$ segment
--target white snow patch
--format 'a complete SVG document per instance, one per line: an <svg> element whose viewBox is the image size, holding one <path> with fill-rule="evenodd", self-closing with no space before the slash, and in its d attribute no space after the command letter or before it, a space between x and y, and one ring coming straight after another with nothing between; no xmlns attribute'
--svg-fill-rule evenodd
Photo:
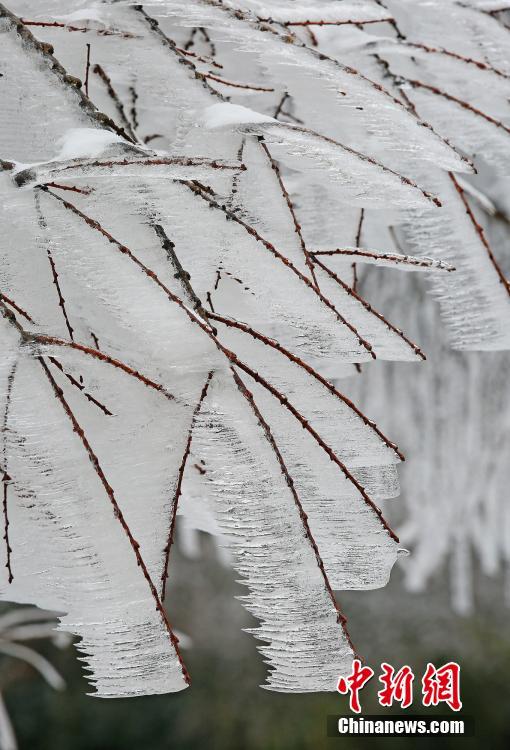
<svg viewBox="0 0 510 750"><path fill-rule="evenodd" d="M57 143L62 147L56 159L63 160L88 157L93 158L100 156L106 151L107 147L115 143L121 143L125 145L125 141L117 134L110 131L94 128L74 128L67 131Z"/></svg>
<svg viewBox="0 0 510 750"><path fill-rule="evenodd" d="M203 112L201 123L207 129L213 129L226 128L243 124L272 123L279 123L276 119L262 114L242 105L237 105L229 103L218 103L206 108Z"/></svg>

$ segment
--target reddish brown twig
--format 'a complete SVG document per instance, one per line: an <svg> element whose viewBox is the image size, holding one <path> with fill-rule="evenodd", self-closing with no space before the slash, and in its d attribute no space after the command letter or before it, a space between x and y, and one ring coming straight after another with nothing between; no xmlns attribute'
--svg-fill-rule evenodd
<svg viewBox="0 0 510 750"><path fill-rule="evenodd" d="M305 30L311 42L312 46L317 47L319 42L318 41L317 35L313 31L311 26L306 26Z"/></svg>
<svg viewBox="0 0 510 750"><path fill-rule="evenodd" d="M4 533L3 538L5 542L6 550L6 562L5 566L8 572L8 583L11 584L14 578L12 570L11 559L12 548L10 546L8 529L10 524L8 517L8 486L11 480L11 478L4 469L0 468L0 473L2 473L3 498Z"/></svg>
<svg viewBox="0 0 510 750"><path fill-rule="evenodd" d="M236 8L225 5L222 0L208 0L209 4L229 17L234 23L244 22L261 33L271 35L272 39L277 38L281 41L299 47L309 55L313 56L315 61L321 64L326 64L339 69L343 72L356 77L361 80L375 92L381 93L399 109L407 110L402 101L387 91L382 85L371 80L355 69L327 55L323 52L309 47L294 34L289 27L285 27L285 33L278 30L275 25L263 21L259 18L254 19L250 13L240 8ZM390 23L394 27L399 39L404 38L399 29L395 19L391 18ZM417 118L418 124L434 132L429 124ZM388 12L389 11L380 0L375 1ZM144 13L148 21L154 24L154 20ZM439 138L446 143L445 139L435 134ZM200 74L195 75L199 78Z"/></svg>
<svg viewBox="0 0 510 750"><path fill-rule="evenodd" d="M362 26L367 25L393 22L395 19L391 17L386 18L362 20L326 20L320 19L296 21L287 21L283 22L285 26L293 27L326 26L340 26L347 25ZM261 19L259 20L268 22L270 19Z"/></svg>
<svg viewBox="0 0 510 750"><path fill-rule="evenodd" d="M47 378L58 401L61 405L73 428L73 432L77 434L86 452L90 462L105 491L113 510L114 514L127 538L136 558L137 564L140 568L147 583L166 631L173 646L180 664L184 680L189 685L192 681L181 657L178 645L178 639L175 635L156 588L152 580L144 560L140 552L140 546L134 537L118 503L113 490L104 473L98 459L89 442L83 429L78 422L65 397L63 391L56 382L46 363L42 357L37 357L39 362Z"/></svg>
<svg viewBox="0 0 510 750"><path fill-rule="evenodd" d="M214 371L210 371L204 384L198 401L194 409L183 456L179 467L176 487L172 501L171 506L169 530L166 544L164 550L164 565L161 577L161 600L164 601L166 594L166 587L168 576L168 569L170 553L173 541L178 505L182 492L182 485L186 466L190 453L193 436L193 431L203 403L206 397Z"/></svg>
<svg viewBox="0 0 510 750"><path fill-rule="evenodd" d="M423 89L443 98L458 105L464 109L485 120L493 125L509 134L510 134L510 128L505 125L500 121L487 114L469 103L442 90L435 86L429 85L417 80L411 79L406 79L407 83L414 87Z"/></svg>
<svg viewBox="0 0 510 750"><path fill-rule="evenodd" d="M283 407L288 410L336 465L347 479L353 484L360 494L365 503L375 512L383 526L394 541L399 542L398 538L384 518L381 511L367 494L364 488L352 474L329 446L325 442L300 412L288 401L287 397L282 394L257 372L236 357L236 355L220 345L221 349L227 356L231 362L242 370L278 400Z"/></svg>
<svg viewBox="0 0 510 750"><path fill-rule="evenodd" d="M284 184L278 164L273 158L266 144L261 140L260 145L265 153L272 169L275 175L282 194L293 222L295 231L298 237L301 248L307 265L316 288L319 289L319 287L315 273L313 263L305 243L302 232L302 228L297 218L297 215L289 194Z"/></svg>
<svg viewBox="0 0 510 750"><path fill-rule="evenodd" d="M53 283L56 289L58 298L58 304L61 309L70 338L74 341L73 330L67 312L66 307L59 280L59 275L52 254L49 241L45 243L46 247L46 251L52 274ZM35 198L36 208L38 215L40 226L47 230L47 224L41 209L40 204L39 197L36 192Z"/></svg>
<svg viewBox="0 0 510 750"><path fill-rule="evenodd" d="M269 88L257 86L249 84L244 84L233 82L223 78L210 73L207 73L202 75L207 79L215 81L220 83L226 86L243 89L251 90L261 92L274 92L274 88Z"/></svg>
<svg viewBox="0 0 510 750"><path fill-rule="evenodd" d="M311 530L308 519L298 494L292 477L286 465L269 425L262 415L255 401L253 395L232 367L233 376L239 390L249 404L268 441L276 458L283 476L291 494L304 530L307 541L312 549L324 583L325 588L336 612L337 621L341 626L344 635L355 656L356 651L346 627L347 619L341 610L333 592L319 549Z"/></svg>
<svg viewBox="0 0 510 750"><path fill-rule="evenodd" d="M184 157L160 157L150 158L129 158L104 160L87 160L84 164L85 167L105 167L110 168L128 166L185 166L183 167L194 166L205 167L213 169L236 171L244 171L247 167L243 164L233 164L220 162L201 157L192 158ZM59 173L69 170L75 169L81 165L78 163L74 163L57 169Z"/></svg>
<svg viewBox="0 0 510 750"><path fill-rule="evenodd" d="M375 360L376 356L370 343L360 336L356 328L339 313L331 302L316 288L311 280L303 274L283 255L277 250L273 244L266 240L252 227L245 222L233 212L228 210L225 206L221 205L216 201L197 187L195 183L185 181L180 182L187 186L196 195L205 201L211 206L221 211L231 220L243 227L248 234L254 238L272 254L276 258L295 274L302 282L316 294L319 298L334 314L338 321L347 327L356 337L360 345L367 350Z"/></svg>
<svg viewBox="0 0 510 750"><path fill-rule="evenodd" d="M100 36L119 36L123 38L136 38L136 35L129 32L110 29L95 29L88 27L79 27L55 21L50 22L44 21L36 21L25 19L19 19L26 26L42 27L62 29L69 32L94 33Z"/></svg>
<svg viewBox="0 0 510 750"><path fill-rule="evenodd" d="M334 396L347 405L364 423L372 429L385 444L388 447L393 450L400 459L404 461L405 457L399 450L397 446L386 437L379 429L375 423L367 418L365 414L358 409L352 401L339 391L326 379L312 367L284 347L277 341L270 338L241 322L213 313L208 313L208 317L228 327L237 329L246 333L266 345L276 350L309 374L329 391Z"/></svg>
<svg viewBox="0 0 510 750"><path fill-rule="evenodd" d="M11 299L4 294L0 292L0 300L7 304L15 310L21 315L29 322L33 323L34 322L30 315L24 310L20 307Z"/></svg>
<svg viewBox="0 0 510 750"><path fill-rule="evenodd" d="M330 137L316 132L304 126L292 126L291 133L301 133L305 135L324 142L344 151L349 154L354 156L359 160L371 164L386 174L390 174L399 179L401 183L420 192L424 198L438 207L442 205L438 197L423 189L415 182L409 178L384 165L375 159L367 155L341 143ZM276 124L267 123L266 128L275 128L282 127L285 123ZM399 102L401 106L403 102Z"/></svg>
<svg viewBox="0 0 510 750"><path fill-rule="evenodd" d="M190 73L190 78L200 82L205 89L214 97L221 101L225 101L225 97L212 87L203 73L199 71L186 54L188 50L188 44L186 44L184 50L181 50L171 38L164 33L156 19L152 17L147 13L142 5L136 5L135 8L141 15L151 30L160 40L166 49L170 50L174 54ZM192 40L196 32L192 32L189 44L193 44Z"/></svg>
<svg viewBox="0 0 510 750"><path fill-rule="evenodd" d="M182 48L176 46L176 50L182 54L188 56L192 57L196 59L200 62L211 65L219 69L223 69L223 65L219 63L210 57L197 54L186 49Z"/></svg>
<svg viewBox="0 0 510 750"><path fill-rule="evenodd" d="M439 47L434 47L421 43L405 41L405 46L412 48L421 50L429 54L436 54L450 57L459 61L476 67L481 70L491 72L505 79L510 79L509 75L500 70L495 68L487 62L483 62L456 52Z"/></svg>
<svg viewBox="0 0 510 750"><path fill-rule="evenodd" d="M219 204L192 182L180 182L216 209L221 210L233 220L240 224L250 235L254 237L277 258L296 274L306 285L316 293L324 304L332 310L338 320L350 330L357 338L359 342L371 355L375 359L375 355L370 344L360 336L355 327L340 314L333 305L316 289L311 281L295 267L285 256L281 255L271 243L264 239L249 225L243 221L234 213ZM92 228L101 233L111 243L117 246L120 251L130 257L143 271L147 275L158 283L174 302L177 298L182 305L182 300L172 294L168 288L160 282L156 275L135 256L130 249L118 241L96 221L92 219L82 212L73 204L48 189L48 194L60 201L66 208L76 214ZM47 189L41 186L41 189Z"/></svg>
<svg viewBox="0 0 510 750"><path fill-rule="evenodd" d="M35 53L43 59L48 71L57 77L59 81L67 90L71 89L78 98L80 105L91 119L100 127L109 129L115 132L125 139L130 140L124 131L109 117L103 113L98 111L83 91L81 81L77 78L68 74L53 54L53 49L51 45L40 42L35 38L29 29L18 17L8 11L4 6L0 6L0 16L6 17L15 29L17 34L25 45L29 46ZM43 22L26 22L30 24L47 25ZM122 37L124 32L114 32ZM61 26L57 22L50 25ZM109 34L105 30L104 35ZM101 31L96 32L101 35Z"/></svg>
<svg viewBox="0 0 510 750"><path fill-rule="evenodd" d="M189 39L185 42L184 52L188 52L191 47L195 45L195 37L199 31L201 33L206 43L209 44L212 56L216 54L216 50L215 46L210 37L207 31L204 27L194 27L191 31ZM145 11L143 11L145 16Z"/></svg>
<svg viewBox="0 0 510 750"><path fill-rule="evenodd" d="M54 357L50 356L49 359L52 363L55 366L62 372L72 385L78 389L88 401L96 406L107 416L112 416L112 412L107 409L107 407L86 391L84 385L70 374L65 371L61 363Z"/></svg>
<svg viewBox="0 0 510 750"><path fill-rule="evenodd" d="M3 508L4 528L4 534L3 538L6 546L6 566L8 573L8 583L11 584L14 578L12 568L11 557L12 549L10 545L9 533L8 502L8 486L12 480L7 471L7 443L8 423L12 392L17 365L17 361L14 361L9 373L7 381L6 397L3 418L2 431L4 436L3 447L3 458L4 468L0 467L0 473L2 473L3 495L3 499L2 504Z"/></svg>
<svg viewBox="0 0 510 750"><path fill-rule="evenodd" d="M82 188L75 186L69 186L58 183L52 182L45 183L45 187L51 187L57 189L74 192L81 194L88 195L92 194L94 192L94 188L90 187Z"/></svg>
<svg viewBox="0 0 510 750"><path fill-rule="evenodd" d="M467 214L480 240L486 251L490 261L498 276L500 283L502 283L507 293L510 295L510 282L506 277L496 259L484 232L483 228L477 220L466 197L465 192L455 177L453 173L448 173L464 206Z"/></svg>
<svg viewBox="0 0 510 750"><path fill-rule="evenodd" d="M146 386L157 391L170 400L174 400L175 396L169 392L163 385L155 382L135 369L121 361L99 350L72 341L68 341L52 336L40 334L27 334L27 338L42 345L65 347L78 351L97 360L108 364L120 370L144 384Z"/></svg>
<svg viewBox="0 0 510 750"><path fill-rule="evenodd" d="M407 265L426 268L431 268L433 261L419 257L403 255L398 255L390 253L379 253L366 250L346 248L348 249L340 249L317 251L311 251L313 257L319 256L326 257L339 257L337 256L358 257L376 260L389 261L397 265ZM445 271L451 272L456 270L453 266L443 263L442 266Z"/></svg>
<svg viewBox="0 0 510 750"><path fill-rule="evenodd" d="M404 335L402 331L389 322L382 314L377 311L365 300L361 297L347 284L341 280L339 276L315 256L316 264L326 272L328 276L341 286L347 293L361 303L366 310L377 317L382 322L392 331L398 335L408 346L412 348L415 353L424 360L427 358L418 346L411 341Z"/></svg>
<svg viewBox="0 0 510 750"><path fill-rule="evenodd" d="M61 307L62 311L70 338L73 340L74 338L73 334L74 330L71 325L69 319L65 305L65 300L62 294L60 284L58 280L59 278L49 245L47 245L46 250L52 272L53 282L56 288L59 301L59 306Z"/></svg>
<svg viewBox="0 0 510 750"><path fill-rule="evenodd" d="M19 324L16 324L25 341L34 341L38 343L65 346L84 352L93 356L100 353L77 344L73 341L67 342L63 340L38 334L29 333L20 328ZM80 382L71 375L65 372L60 362L50 355L49 360L61 370L71 383L80 390L87 399L94 404L110 417L112 414L105 406L90 394L84 390L83 382ZM108 357L107 355L103 355L97 358L110 362L109 363L120 368L139 379L144 378L140 374L133 370L123 363ZM0 302L8 302L18 313L22 315L30 322L34 323L34 320L11 300L0 294ZM98 344L97 337L92 334L97 346ZM170 398L174 398L170 394L166 394ZM158 385L150 383L154 386ZM162 387L158 386L158 390Z"/></svg>

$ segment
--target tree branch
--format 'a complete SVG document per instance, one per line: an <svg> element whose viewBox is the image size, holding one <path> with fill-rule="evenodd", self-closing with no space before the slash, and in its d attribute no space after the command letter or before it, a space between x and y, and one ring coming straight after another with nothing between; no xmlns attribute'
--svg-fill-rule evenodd
<svg viewBox="0 0 510 750"><path fill-rule="evenodd" d="M296 211L285 186L277 163L273 158L266 144L260 140L260 145L265 153L276 178L294 225L295 231L298 236L301 249L305 258L305 262L308 267L315 286L319 291L319 286L316 277L313 263L305 243L302 232L302 227L298 221Z"/></svg>
<svg viewBox="0 0 510 750"><path fill-rule="evenodd" d="M378 516L383 526L394 540L398 542L398 539L383 517L381 511L368 496L360 484L322 439L309 424L307 420L288 402L287 398L281 394L261 376L238 358L235 354L220 343L207 323L185 305L181 298L176 295L160 280L158 276L133 254L131 250L120 243L97 222L84 214L77 208L60 197L48 191L52 195L69 209L79 216L92 228L101 233L122 253L128 257L165 293L169 300L178 305L193 323L199 326L221 352L226 356L230 363L236 365L243 370L279 400L282 405L289 410L300 423L312 436L347 478L351 481L361 494L364 500ZM299 275L313 290L314 288L310 281L296 270ZM244 227L257 234L253 229L240 220L238 220ZM291 265L285 258L285 265ZM278 252L273 248L275 254L280 257ZM237 220L234 214L231 215ZM270 243L266 243L271 247Z"/></svg>
<svg viewBox="0 0 510 750"><path fill-rule="evenodd" d="M328 267L320 260L316 256L315 258L317 265L325 271L331 279L332 279L342 287L349 295L353 297L363 305L367 311L374 315L386 325L389 329L395 333L411 347L418 356L425 360L426 357L419 347L407 338L402 331L389 322L382 314L377 311L365 300L361 297L350 287L344 282Z"/></svg>
<svg viewBox="0 0 510 750"><path fill-rule="evenodd" d="M454 184L455 188L461 199L467 214L480 240L486 251L490 261L498 276L500 282L504 287L507 293L510 295L510 281L507 279L497 261L486 237L483 228L476 219L467 199L465 193L453 173L449 173L450 178Z"/></svg>
<svg viewBox="0 0 510 750"><path fill-rule="evenodd" d="M208 317L228 327L242 331L275 350L304 370L322 385L334 396L344 403L361 418L364 423L372 429L385 444L388 447L393 450L400 460L405 461L405 457L399 450L397 446L392 442L380 431L375 423L367 418L365 414L358 409L352 401L339 391L326 379L322 376L313 368L304 361L289 351L278 342L262 334L244 323L213 313L208 313Z"/></svg>
<svg viewBox="0 0 510 750"><path fill-rule="evenodd" d="M194 428L203 403L207 395L210 383L214 373L210 371L204 384L198 401L194 409L185 448L179 469L176 487L171 506L170 521L167 542L164 549L164 565L161 577L161 600L164 601L166 594L166 586L169 573L168 572L169 558L174 535L178 503L182 493L182 485L185 471L191 448Z"/></svg>
<svg viewBox="0 0 510 750"><path fill-rule="evenodd" d="M294 481L287 467L270 428L261 413L254 399L253 395L248 389L234 368L231 368L237 387L248 403L264 433L266 438L274 453L280 467L281 472L290 491L297 509L305 534L308 543L312 549L318 565L328 595L336 612L337 622L341 625L345 638L356 657L356 651L346 627L347 619L341 610L337 602L322 560L319 549L309 525L307 516L295 487Z"/></svg>
<svg viewBox="0 0 510 750"><path fill-rule="evenodd" d="M174 633L156 588L151 578L144 560L140 552L140 546L134 537L117 501L113 489L109 483L93 450L82 428L76 418L64 396L63 390L57 384L43 358L37 357L39 362L48 380L55 395L83 446L91 464L112 506L114 514L129 542L143 575L146 580L160 616L179 661L184 680L187 684L191 684L190 677L181 656L178 645L178 640Z"/></svg>
<svg viewBox="0 0 510 750"><path fill-rule="evenodd" d="M338 321L347 327L356 337L361 346L365 348L375 360L376 356L370 343L360 336L356 328L339 313L334 306L314 285L312 281L295 267L289 259L284 256L277 250L273 244L263 238L256 230L241 219L233 212L228 210L225 206L221 205L202 190L195 183L187 181L179 181L184 185L190 189L195 195L205 201L212 207L222 212L231 220L242 226L249 235L254 238L272 254L276 258L295 274L304 284L316 294L319 298L335 315Z"/></svg>

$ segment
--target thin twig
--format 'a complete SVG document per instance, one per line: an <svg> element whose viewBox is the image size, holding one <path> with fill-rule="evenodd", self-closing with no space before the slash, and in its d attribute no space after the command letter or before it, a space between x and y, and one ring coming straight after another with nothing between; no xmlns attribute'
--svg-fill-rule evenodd
<svg viewBox="0 0 510 750"><path fill-rule="evenodd" d="M220 83L226 86L243 89L251 90L261 92L273 92L276 90L273 88L269 88L257 86L249 84L243 84L231 81L215 75L210 73L204 73L204 78Z"/></svg>
<svg viewBox="0 0 510 750"><path fill-rule="evenodd" d="M235 171L245 171L246 167L244 164L234 164L221 162L215 159L212 160L204 157L162 157L126 158L110 159L105 161L100 159L92 161L88 159L83 163L87 168L98 167L105 167L109 168L118 167L146 166L150 167L155 166L197 166L220 170ZM74 170L81 166L79 163L75 163L58 168L58 172L62 173L68 170Z"/></svg>
<svg viewBox="0 0 510 750"><path fill-rule="evenodd" d="M273 115L273 116L277 120L282 110L283 105L289 97L289 94L286 92L284 92L277 106Z"/></svg>
<svg viewBox="0 0 510 750"><path fill-rule="evenodd" d="M284 199L293 222L295 231L298 237L302 252L304 256L306 264L309 269L311 277L316 288L319 290L319 287L315 273L314 266L303 237L302 228L297 218L296 211L289 194L284 184L278 164L273 158L266 144L260 140L260 145L264 152L276 177L279 187Z"/></svg>
<svg viewBox="0 0 510 750"><path fill-rule="evenodd" d="M88 85L89 81L90 61L90 56L91 46L88 42L86 45L87 49L86 62L86 70L84 87L86 96L88 97L89 95Z"/></svg>
<svg viewBox="0 0 510 750"><path fill-rule="evenodd" d="M89 442L83 429L76 418L64 395L63 391L56 382L46 363L42 357L37 357L39 362L47 378L58 401L61 405L72 426L74 431L78 436L88 456L90 462L105 491L113 510L114 514L127 538L136 558L137 564L140 568L149 587L151 594L179 661L184 680L189 686L191 682L189 674L182 659L178 645L178 639L175 635L156 588L152 580L144 560L140 552L140 544L136 541L117 501L113 488L109 483L96 455Z"/></svg>
<svg viewBox="0 0 510 750"><path fill-rule="evenodd" d="M356 236L355 243L357 248L361 247L360 246L361 240L361 236L365 215L365 210L363 207L360 212L360 216ZM353 283L352 287L355 292L357 289L358 277L357 272L357 268L356 263L352 263L353 277Z"/></svg>
<svg viewBox="0 0 510 750"><path fill-rule="evenodd" d="M108 93L114 104L120 117L125 129L131 138L133 142L137 142L137 137L125 112L124 106L119 96L114 88L110 78L106 73L102 66L95 63L93 71L104 83Z"/></svg>
<svg viewBox="0 0 510 750"><path fill-rule="evenodd" d="M361 27L367 25L385 23L390 23L395 20L392 16L387 18L362 20L326 20L320 19L296 21L286 21L282 23L286 26L294 27L325 26L335 26L352 25ZM270 19L259 19L266 22Z"/></svg>
<svg viewBox="0 0 510 750"><path fill-rule="evenodd" d="M154 381L135 369L123 362L97 349L83 345L73 341L68 341L53 336L25 333L27 339L43 345L69 348L80 352L97 360L108 364L117 369L121 370L128 375L139 381L148 387L159 392L169 400L175 400L175 396L168 391L164 386ZM93 338L98 339L92 333Z"/></svg>
<svg viewBox="0 0 510 750"><path fill-rule="evenodd" d="M478 69L493 73L505 79L510 79L510 75L500 70L495 68L487 62L483 62L478 60L441 47L434 47L421 43L405 41L404 46L421 50L429 54L436 54L450 57L464 63L477 67Z"/></svg>
<svg viewBox="0 0 510 750"><path fill-rule="evenodd" d="M323 257L358 257L363 259L388 261L397 265L407 265L425 268L439 267L449 272L456 271L455 267L445 263L426 258L406 255L400 255L392 253L382 253L359 249L345 248L347 249L340 249L316 251L311 252L312 257L322 256Z"/></svg>
<svg viewBox="0 0 510 750"><path fill-rule="evenodd" d="M67 191L75 192L79 194L89 195L94 192L94 188L90 187L84 188L80 188L76 186L69 186L58 183L52 182L47 182L44 186Z"/></svg>
<svg viewBox="0 0 510 750"><path fill-rule="evenodd" d="M136 89L134 85L129 87L129 91L131 98L131 104L130 113L133 130L136 131L138 128L139 123L138 118L137 105L138 95Z"/></svg>
<svg viewBox="0 0 510 750"><path fill-rule="evenodd" d="M15 310L23 317L29 322L33 323L34 322L30 315L15 302L4 294L0 292L0 301L6 303Z"/></svg>
<svg viewBox="0 0 510 750"><path fill-rule="evenodd" d="M50 22L46 21L35 21L21 18L20 21L26 26L63 29L69 32L94 33L99 36L119 36L123 38L137 38L137 35L124 31L120 31L112 29L95 29L88 27L79 27L55 21Z"/></svg>
<svg viewBox="0 0 510 750"><path fill-rule="evenodd" d="M405 79L412 87L424 89L432 93L458 105L464 109L469 111L478 117L482 118L493 125L509 134L510 134L510 128L500 121L487 114L469 103L442 90L435 86L429 85L417 80L411 79Z"/></svg>
<svg viewBox="0 0 510 750"><path fill-rule="evenodd" d="M112 412L108 410L108 408L85 390L84 384L80 382L69 373L65 371L61 363L54 357L50 355L49 359L53 365L57 367L62 372L72 385L78 389L88 401L96 406L107 416L112 416Z"/></svg>
<svg viewBox="0 0 510 750"><path fill-rule="evenodd" d="M181 54L192 57L203 63L211 65L219 69L223 69L223 65L219 63L212 58L207 56L203 56L180 47L176 47L176 50L180 52Z"/></svg>
<svg viewBox="0 0 510 750"><path fill-rule="evenodd" d="M174 270L174 278L178 279L188 299L191 303L196 311L207 321L207 314L200 299L199 299L190 283L190 275L182 266L175 251L175 244L169 239L161 225L154 224L153 227L170 262Z"/></svg>
<svg viewBox="0 0 510 750"><path fill-rule="evenodd" d="M10 370L8 377L4 412L3 417L2 431L4 436L3 445L3 468L0 466L0 473L2 473L3 497L3 501L4 533L3 538L5 542L6 550L6 566L8 573L8 583L11 584L14 578L12 568L11 555L13 550L10 545L9 532L9 528L10 522L8 516L8 486L12 480L7 471L8 467L7 440L9 415L11 402L12 392L17 366L17 360L15 360Z"/></svg>
<svg viewBox="0 0 510 750"><path fill-rule="evenodd" d="M368 351L374 360L376 356L370 343L361 337L355 326L343 317L329 300L316 288L311 280L303 274L292 264L290 260L280 253L273 244L263 238L256 230L241 219L233 212L228 210L225 206L221 205L197 187L195 183L187 181L180 181L185 185L196 195L216 209L221 211L230 219L242 226L248 234L254 238L276 258L295 274L304 284L316 294L319 298L334 314L338 321L347 327L356 337L360 345Z"/></svg>
<svg viewBox="0 0 510 750"><path fill-rule="evenodd" d="M367 311L374 315L390 329L395 333L422 359L426 361L426 356L419 347L406 337L403 332L391 323L380 313L373 308L366 300L361 297L347 284L341 280L339 276L335 273L319 259L315 256L316 264L325 271L328 276L338 284L351 296L363 305Z"/></svg>
<svg viewBox="0 0 510 750"><path fill-rule="evenodd" d="M303 360L295 355L283 346L277 341L262 334L246 324L214 313L208 313L208 317L228 327L242 331L268 346L274 349L305 371L325 387L330 393L348 406L366 425L372 429L385 444L388 447L393 450L398 457L405 462L405 458L396 445L387 438L379 429L375 423L367 418L365 414L358 409L352 401L339 391L326 379L318 372Z"/></svg>
<svg viewBox="0 0 510 750"><path fill-rule="evenodd" d="M356 651L346 627L347 619L341 610L336 599L332 588L318 547L308 522L308 518L296 489L294 481L286 465L270 427L262 415L256 403L252 393L247 387L234 368L231 367L234 379L241 393L249 404L264 433L266 438L274 453L280 467L281 472L290 491L308 542L312 549L323 580L326 591L336 612L337 623L341 625L344 636L356 656Z"/></svg>
<svg viewBox="0 0 510 750"><path fill-rule="evenodd" d="M498 276L500 283L502 283L508 295L510 295L510 282L506 277L497 261L484 232L483 228L476 219L467 199L464 191L455 177L454 173L449 173L450 178L454 184L455 188L461 199L467 214L476 232L486 251L490 261Z"/></svg>
<svg viewBox="0 0 510 750"><path fill-rule="evenodd" d="M161 600L165 601L167 580L169 575L168 570L170 553L173 541L178 505L182 492L182 485L186 466L190 453L193 436L193 431L203 403L207 395L210 383L213 376L213 371L210 371L204 384L198 401L193 412L192 418L184 451L178 473L176 487L172 501L171 506L169 530L166 544L164 550L164 565L161 577Z"/></svg>
<svg viewBox="0 0 510 750"><path fill-rule="evenodd" d="M49 241L45 241L46 251L52 274L53 283L56 289L58 298L58 304L61 309L70 338L74 341L73 329L70 322L67 311L59 280L59 276L51 250ZM41 208L40 205L40 201L38 193L36 191L35 196L36 211L38 215L39 225L47 231L48 227Z"/></svg>

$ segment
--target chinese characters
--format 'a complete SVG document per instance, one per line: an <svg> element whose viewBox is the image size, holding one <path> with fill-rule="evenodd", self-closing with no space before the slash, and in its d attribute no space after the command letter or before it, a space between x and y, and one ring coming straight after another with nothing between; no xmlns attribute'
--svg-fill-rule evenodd
<svg viewBox="0 0 510 750"><path fill-rule="evenodd" d="M442 703L447 704L452 711L459 711L462 706L460 695L460 666L455 662L449 662L437 668L429 662L421 681L422 687L422 705L427 706L436 706ZM389 664L382 662L381 667L381 673L378 679L383 686L377 693L380 706L390 707L399 702L402 709L408 708L413 702L413 691L415 676L412 669L407 665L402 667L397 671ZM351 674L339 677L337 690L340 694L349 695L349 703L351 711L361 713L360 693L367 683L374 677L375 673L373 669L365 665L358 659L354 659Z"/></svg>

